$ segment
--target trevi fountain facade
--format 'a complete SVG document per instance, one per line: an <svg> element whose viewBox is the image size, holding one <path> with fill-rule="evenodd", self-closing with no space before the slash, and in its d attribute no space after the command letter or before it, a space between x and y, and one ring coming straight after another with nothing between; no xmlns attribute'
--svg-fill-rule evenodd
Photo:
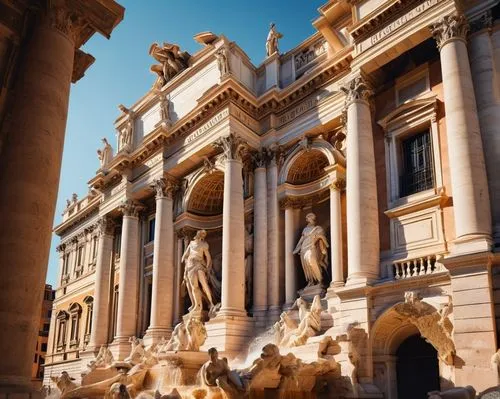
<svg viewBox="0 0 500 399"><path fill-rule="evenodd" d="M94 397L217 398L410 398L471 397L499 384L498 328L500 313L500 281L498 249L500 245L500 48L500 12L496 1L407 0L397 1L369 0L359 1L332 0L319 9L313 24L318 31L287 53L279 53L279 39L285 34L273 23L261 44L267 58L255 67L241 48L224 36L206 32L194 36L202 48L192 55L169 43L151 44L153 86L136 104L118 106L121 112L114 125L117 140L104 139L97 153L99 167L84 198L69 198L61 223L54 230L61 237L58 286L52 314L44 383L47 395L74 398Z"/></svg>

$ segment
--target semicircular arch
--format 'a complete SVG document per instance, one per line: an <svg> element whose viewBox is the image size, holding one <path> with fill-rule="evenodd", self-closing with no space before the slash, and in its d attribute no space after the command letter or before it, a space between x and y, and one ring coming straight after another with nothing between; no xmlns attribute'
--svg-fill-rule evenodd
<svg viewBox="0 0 500 399"><path fill-rule="evenodd" d="M197 215L206 216L218 215L222 213L222 209L224 190L224 174L222 168L216 167L209 171L201 170L193 177L186 191L183 201L183 210Z"/></svg>

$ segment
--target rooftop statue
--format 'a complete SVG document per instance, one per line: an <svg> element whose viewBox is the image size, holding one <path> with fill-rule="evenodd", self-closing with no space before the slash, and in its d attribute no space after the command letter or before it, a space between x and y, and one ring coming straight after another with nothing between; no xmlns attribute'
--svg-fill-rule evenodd
<svg viewBox="0 0 500 399"><path fill-rule="evenodd" d="M269 32L267 37L266 44L266 56L268 57L275 53L275 52L279 52L278 45L278 39L280 39L284 36L282 34L276 31L274 23L271 23Z"/></svg>
<svg viewBox="0 0 500 399"><path fill-rule="evenodd" d="M300 253L300 257L308 287L314 285L323 283L323 276L322 269L327 269L327 248L329 247L323 227L316 225L316 216L313 212L306 215L307 226L302 230L302 235L293 252L293 254Z"/></svg>
<svg viewBox="0 0 500 399"><path fill-rule="evenodd" d="M157 43L153 43L149 50L149 54L161 64L155 64L151 66L150 70L158 75L158 78L153 87L160 89L162 87L176 75L183 70L188 67L188 61L190 56L187 52L181 51L179 45L164 42L162 47Z"/></svg>
<svg viewBox="0 0 500 399"><path fill-rule="evenodd" d="M102 141L104 145L103 148L97 150L98 160L99 158L100 163L100 167L101 169L105 169L112 159L113 155L113 150L106 138L102 138Z"/></svg>

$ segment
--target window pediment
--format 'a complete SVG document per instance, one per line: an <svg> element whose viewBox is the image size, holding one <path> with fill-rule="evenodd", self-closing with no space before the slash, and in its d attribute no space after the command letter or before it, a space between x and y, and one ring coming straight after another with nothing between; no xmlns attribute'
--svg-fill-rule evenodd
<svg viewBox="0 0 500 399"><path fill-rule="evenodd" d="M397 130L401 128L408 128L408 125L417 124L421 121L428 120L434 117L437 109L438 103L437 95L433 94L433 95L423 98L412 100L399 106L382 119L377 122L386 132Z"/></svg>

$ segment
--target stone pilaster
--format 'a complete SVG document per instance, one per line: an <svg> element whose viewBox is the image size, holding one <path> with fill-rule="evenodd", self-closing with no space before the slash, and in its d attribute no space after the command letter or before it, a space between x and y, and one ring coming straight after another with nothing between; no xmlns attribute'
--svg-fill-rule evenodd
<svg viewBox="0 0 500 399"><path fill-rule="evenodd" d="M97 258L96 265L94 299L91 334L88 349L93 350L107 343L111 304L110 301L110 289L111 263L113 247L114 231L114 223L108 216L104 216L98 222L98 229L99 233Z"/></svg>
<svg viewBox="0 0 500 399"><path fill-rule="evenodd" d="M345 178L338 178L330 185L330 233L331 265L331 272L332 280L330 286L332 288L344 285L343 256L342 253L343 242L342 237L342 223L341 194L345 189Z"/></svg>
<svg viewBox="0 0 500 399"><path fill-rule="evenodd" d="M285 282L285 301L284 308L287 309L293 305L298 296L296 255L292 254L297 243L296 235L298 228L300 216L300 205L293 201L289 201L285 200L281 205L285 212Z"/></svg>
<svg viewBox="0 0 500 399"><path fill-rule="evenodd" d="M256 157L255 161L256 165L255 172L254 201L254 230L258 235L254 241L254 257L253 280L253 316L261 328L264 320L268 304L267 297L268 275L268 265L267 212L267 183L265 161L265 155L262 150Z"/></svg>
<svg viewBox="0 0 500 399"><path fill-rule="evenodd" d="M497 164L500 157L500 100L498 99L499 87L497 86L500 76L496 76L497 65L495 59L493 40L495 33L491 33L492 23L491 13L487 13L473 23L475 33L471 34L469 40L469 47L470 63L476 101L482 141L483 145L491 207L493 230L493 238L496 247L500 247L500 175Z"/></svg>
<svg viewBox="0 0 500 399"><path fill-rule="evenodd" d="M491 244L491 217L489 197L484 157L473 85L466 42L468 27L465 17L461 15L450 15L433 25L431 29L440 50L446 116L447 136L456 237L455 244L452 250L455 254L485 251L489 251Z"/></svg>
<svg viewBox="0 0 500 399"><path fill-rule="evenodd" d="M177 188L177 184L170 179L160 178L154 182L153 187L156 193L156 211L154 245L153 256L153 268L150 324L145 337L147 343L154 343L158 341L163 337L167 338L171 335L173 321L174 291L174 237L173 214L173 199L174 193Z"/></svg>
<svg viewBox="0 0 500 399"><path fill-rule="evenodd" d="M346 181L348 242L348 285L365 284L378 278L379 274L379 230L377 193L371 111L368 99L373 94L362 76L356 76L340 89L346 94L345 107L345 116L347 120L347 176Z"/></svg>
<svg viewBox="0 0 500 399"><path fill-rule="evenodd" d="M0 279L2 286L0 293L0 313L2 317L2 327L0 331L0 351L4 356L4 360L0 365L0 392L27 392L31 390L31 370L39 327L41 306L42 302L59 181L75 49L72 32L71 13L62 7L57 9L51 8L43 15L24 41L21 65L17 71L16 86L9 105L11 111L0 135L5 138L0 159L0 183L5 189L0 194L0 213L1 225L6 227L0 233Z"/></svg>
<svg viewBox="0 0 500 399"><path fill-rule="evenodd" d="M278 184L278 172L277 157L278 155L276 151L268 150L267 183L267 227L268 249L268 264L267 275L268 283L267 287L268 293L268 322L273 323L278 320L281 310L280 298L279 263L279 207L277 190Z"/></svg>
<svg viewBox="0 0 500 399"><path fill-rule="evenodd" d="M123 360L129 353L130 348L129 337L136 335L138 304L139 272L139 212L144 208L135 201L128 199L120 207L123 217L121 245L120 254L119 287L117 322L116 335L114 341L114 356L119 360Z"/></svg>

